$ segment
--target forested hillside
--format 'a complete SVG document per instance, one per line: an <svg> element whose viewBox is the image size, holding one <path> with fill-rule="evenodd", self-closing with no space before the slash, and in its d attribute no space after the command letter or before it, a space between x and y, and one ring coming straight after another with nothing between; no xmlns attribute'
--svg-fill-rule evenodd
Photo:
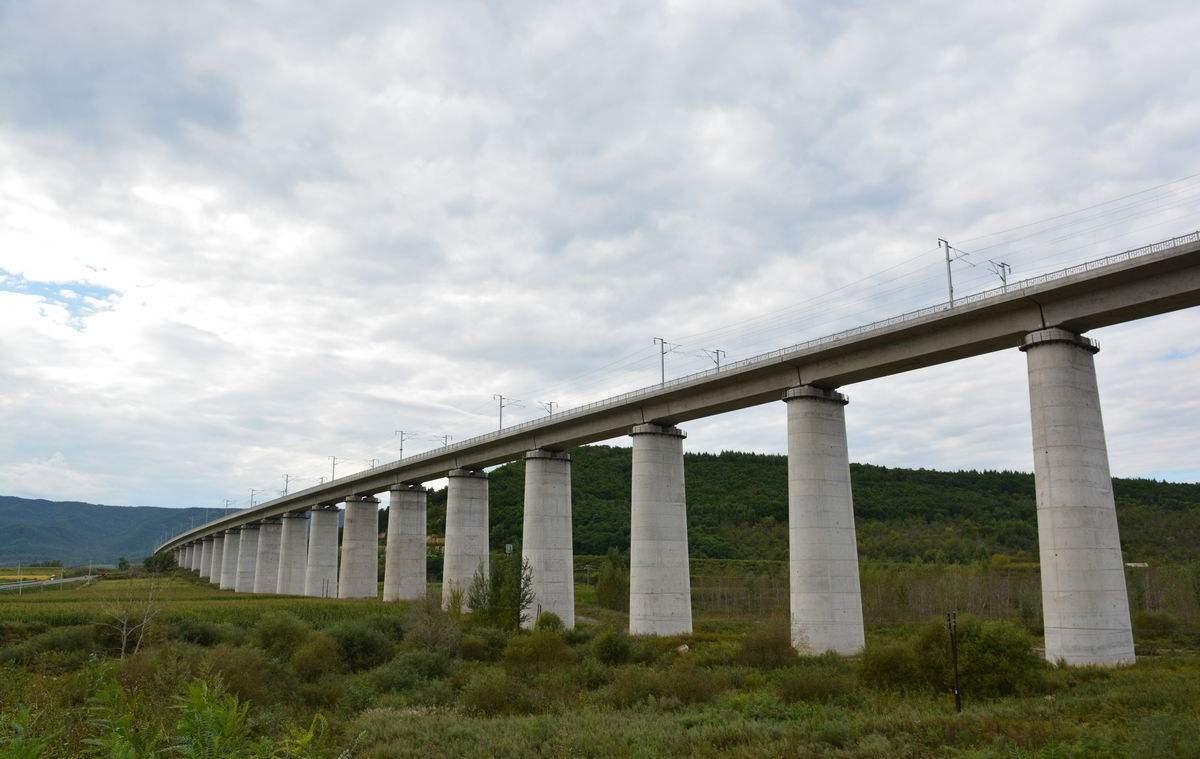
<svg viewBox="0 0 1200 759"><path fill-rule="evenodd" d="M969 563L1004 554L1019 559L1037 560L1037 535L1033 475L1013 472L940 472L851 464L860 557L871 560ZM690 549L694 557L746 559L785 559L787 555L786 456L728 452L720 454L686 454L685 463ZM1115 488L1123 548L1128 561L1192 560L1200 557L1200 485L1117 479ZM630 448L589 446L574 450L573 479L575 551L585 554L602 554L613 548L627 552L629 535ZM524 464L519 462L496 469L491 476L492 545L498 549L520 541ZM443 531L445 490L430 494L430 532Z"/></svg>
<svg viewBox="0 0 1200 759"><path fill-rule="evenodd" d="M61 502L0 496L0 566L54 559L68 565L96 564L115 564L122 555L135 562L150 553L164 535L171 535L219 515L223 510L192 508L119 507L76 502Z"/></svg>
<svg viewBox="0 0 1200 759"><path fill-rule="evenodd" d="M856 465L851 465L860 555L867 560L971 563L1002 554L1021 560L1036 560L1037 540L1033 475L1013 472L943 472ZM694 557L744 559L785 559L787 555L786 457L729 452L720 454L688 454L685 459L690 549ZM68 564L113 563L122 555L136 561L150 552L163 534L173 534L217 515L217 510L116 507L0 496L0 565L54 558ZM1127 561L1193 560L1200 558L1200 485L1117 479L1115 485L1122 541ZM580 554L604 554L611 548L627 552L629 539L630 449L591 445L573 451L574 547ZM490 485L493 548L520 542L524 480L523 461L493 470ZM440 535L444 528L445 490L430 494L429 532Z"/></svg>

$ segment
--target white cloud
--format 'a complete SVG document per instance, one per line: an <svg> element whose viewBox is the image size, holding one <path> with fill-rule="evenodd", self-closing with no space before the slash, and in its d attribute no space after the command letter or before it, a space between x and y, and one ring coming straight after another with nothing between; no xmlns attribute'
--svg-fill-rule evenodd
<svg viewBox="0 0 1200 759"><path fill-rule="evenodd" d="M1188 3L1054 5L1031 3L997 7L794 4L506 7L334 8L307 15L269 6L203 5L180 12L130 2L61 14L50 4L22 3L0 18L0 329L0 493L44 494L47 462L73 473L56 480L52 495L131 503L217 505L289 474L320 477L335 454L349 467L394 454L393 429L420 430L424 446L490 429L495 391L523 399L510 417L536 416L544 399L567 406L654 381L658 365L651 334L686 343L669 361L675 375L707 365L700 348L724 348L730 360L939 300L945 284L933 240L943 234L981 259L1002 254L1022 276L1200 226L1200 182L1184 183L1054 223L976 241L972 238L1083 207L1192 173L1200 116L1190 51L1200 16ZM853 456L883 464L1030 468L1023 358L1015 351L847 388ZM1188 391L1199 361L1192 345L1200 317L1191 312L1100 331L1105 347L1098 359L1114 472L1190 476L1188 433L1200 412ZM689 449L783 449L781 405L689 424ZM963 263L955 274L963 292L989 285L991 274Z"/></svg>

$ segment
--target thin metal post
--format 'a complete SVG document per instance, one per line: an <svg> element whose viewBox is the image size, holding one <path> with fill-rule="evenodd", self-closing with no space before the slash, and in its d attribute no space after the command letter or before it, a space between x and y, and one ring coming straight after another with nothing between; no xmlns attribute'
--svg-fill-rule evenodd
<svg viewBox="0 0 1200 759"><path fill-rule="evenodd" d="M953 691L955 699L955 706L956 712L961 713L962 709L962 697L959 674L957 628L956 611L951 611L946 614L953 670Z"/></svg>

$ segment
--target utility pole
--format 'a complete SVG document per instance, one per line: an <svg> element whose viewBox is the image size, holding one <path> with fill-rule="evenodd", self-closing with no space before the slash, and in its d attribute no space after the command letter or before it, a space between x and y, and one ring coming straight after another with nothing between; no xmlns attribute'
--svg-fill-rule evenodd
<svg viewBox="0 0 1200 759"><path fill-rule="evenodd" d="M943 238L938 238L938 242L939 248L944 248L946 268L949 307L954 308L954 294L952 276L951 262L955 260L963 260L974 269L974 264L965 260L966 252L953 248L947 240Z"/></svg>
<svg viewBox="0 0 1200 759"><path fill-rule="evenodd" d="M331 483L336 477L336 470L337 456L330 456L331 460Z"/></svg>
<svg viewBox="0 0 1200 759"><path fill-rule="evenodd" d="M988 259L989 267L1001 280L1003 293L1007 291L1007 284L1008 278L1012 271L1012 267L1005 262L993 259Z"/></svg>
<svg viewBox="0 0 1200 759"><path fill-rule="evenodd" d="M448 447L449 443L452 438L452 436L448 434L444 434L442 437L443 441L443 447Z"/></svg>
<svg viewBox="0 0 1200 759"><path fill-rule="evenodd" d="M665 386L665 355L671 350L666 346L671 345L661 337L653 337L652 342L659 345L660 349L660 384Z"/></svg>
<svg viewBox="0 0 1200 759"><path fill-rule="evenodd" d="M552 417L555 409L558 405L558 403L553 401L548 402L544 402L541 404L544 409L546 409L548 416Z"/></svg>
<svg viewBox="0 0 1200 759"><path fill-rule="evenodd" d="M406 439L411 439L413 435L409 432L402 430L395 430L394 434L399 440L399 449L400 459L404 459L404 444Z"/></svg>
<svg viewBox="0 0 1200 759"><path fill-rule="evenodd" d="M518 402L500 394L495 394L492 399L498 401L499 419L499 429L503 429L503 409Z"/></svg>
<svg viewBox="0 0 1200 759"><path fill-rule="evenodd" d="M262 491L259 489L251 488L249 489L250 499L250 506L252 509L255 504L254 499L256 493Z"/></svg>
<svg viewBox="0 0 1200 759"><path fill-rule="evenodd" d="M707 354L710 359L714 361L716 369L720 370L722 358L727 354L723 349L715 348L711 350L703 349L705 354Z"/></svg>
<svg viewBox="0 0 1200 759"><path fill-rule="evenodd" d="M377 459L375 458L371 458L370 461L370 469L374 469L375 468Z"/></svg>

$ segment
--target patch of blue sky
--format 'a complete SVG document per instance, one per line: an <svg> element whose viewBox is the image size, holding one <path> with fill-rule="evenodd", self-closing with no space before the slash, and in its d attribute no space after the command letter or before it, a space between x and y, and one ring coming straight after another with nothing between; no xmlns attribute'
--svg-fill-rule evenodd
<svg viewBox="0 0 1200 759"><path fill-rule="evenodd" d="M1191 348L1173 348L1161 356L1162 360L1173 361L1181 360L1195 356L1200 353L1200 347L1193 347Z"/></svg>
<svg viewBox="0 0 1200 759"><path fill-rule="evenodd" d="M1166 470L1159 470L1148 472L1139 476L1143 478L1178 483L1200 483L1200 469L1170 469Z"/></svg>
<svg viewBox="0 0 1200 759"><path fill-rule="evenodd" d="M105 307L111 296L116 294L116 290L85 282L59 282L30 280L16 274L0 269L0 291L13 292L37 296L48 303L63 307L69 314L73 323L80 327L83 318Z"/></svg>

